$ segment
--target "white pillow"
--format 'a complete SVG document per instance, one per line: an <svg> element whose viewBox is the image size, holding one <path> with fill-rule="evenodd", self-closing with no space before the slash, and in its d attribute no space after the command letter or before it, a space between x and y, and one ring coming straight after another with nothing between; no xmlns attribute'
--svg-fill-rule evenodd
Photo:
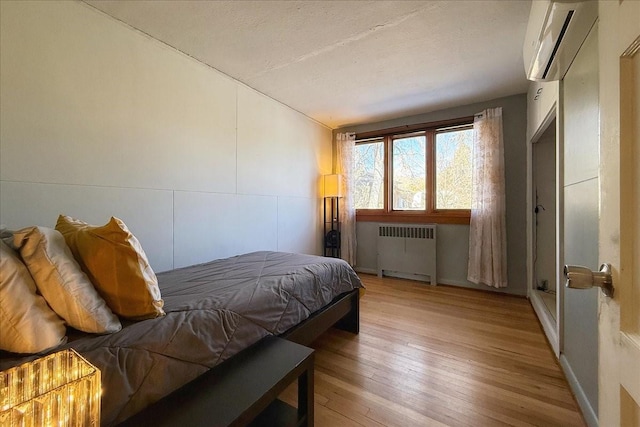
<svg viewBox="0 0 640 427"><path fill-rule="evenodd" d="M42 296L36 294L36 286L28 271L15 252L0 240L0 349L16 353L39 353L56 347L66 342L64 321L57 316L49 307Z"/></svg>
<svg viewBox="0 0 640 427"><path fill-rule="evenodd" d="M8 229L4 228L4 224L3 226L0 226L0 240L2 240L6 245L15 250L13 246L13 231Z"/></svg>
<svg viewBox="0 0 640 427"><path fill-rule="evenodd" d="M75 260L62 235L56 230L43 227L30 227L14 232L14 244L19 249L21 257L35 281L37 288L47 302L59 316L66 320L68 325L81 331L92 333L112 333L121 330L121 323L106 304Z"/></svg>

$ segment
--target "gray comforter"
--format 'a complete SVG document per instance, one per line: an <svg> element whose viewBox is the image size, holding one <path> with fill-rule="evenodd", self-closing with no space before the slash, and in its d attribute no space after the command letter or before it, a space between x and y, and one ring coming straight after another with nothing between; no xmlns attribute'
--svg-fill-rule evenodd
<svg viewBox="0 0 640 427"><path fill-rule="evenodd" d="M165 306L166 316L129 324L119 333L102 336L83 336L67 345L76 349L102 371L103 398L102 403L102 425L107 426L122 421L152 403L269 334L280 334L304 320L340 294L362 286L360 280L350 266L342 260L304 255L274 252L257 252L157 274Z"/></svg>

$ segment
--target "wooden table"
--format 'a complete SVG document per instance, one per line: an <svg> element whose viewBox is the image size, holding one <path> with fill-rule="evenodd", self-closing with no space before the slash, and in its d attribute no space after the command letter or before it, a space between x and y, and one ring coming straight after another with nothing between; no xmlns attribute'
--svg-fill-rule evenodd
<svg viewBox="0 0 640 427"><path fill-rule="evenodd" d="M183 427L204 426L314 426L314 405L313 354L314 350L274 336L269 336L221 364L125 421L121 426L178 426ZM277 399L278 395L297 378L298 382L298 405L297 409Z"/></svg>

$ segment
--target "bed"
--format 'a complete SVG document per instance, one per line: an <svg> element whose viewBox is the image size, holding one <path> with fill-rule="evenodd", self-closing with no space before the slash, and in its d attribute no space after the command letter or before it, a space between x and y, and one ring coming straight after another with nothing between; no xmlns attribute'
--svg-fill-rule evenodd
<svg viewBox="0 0 640 427"><path fill-rule="evenodd" d="M167 316L136 322L124 322L122 331L109 335L69 334L70 342L62 348L73 347L101 370L103 390L101 425L106 426L117 424L268 335L277 335L302 344L308 344L336 322L351 332L358 333L358 290L363 284L348 263L338 259L277 252L256 252L169 271L157 275ZM0 369L5 369L25 359L4 357L0 362Z"/></svg>

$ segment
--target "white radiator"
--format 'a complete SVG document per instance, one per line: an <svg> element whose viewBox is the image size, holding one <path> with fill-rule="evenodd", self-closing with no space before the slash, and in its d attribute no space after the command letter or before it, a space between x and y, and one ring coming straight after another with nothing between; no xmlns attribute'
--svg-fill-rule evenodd
<svg viewBox="0 0 640 427"><path fill-rule="evenodd" d="M437 284L436 261L436 224L416 225L394 224L379 224L377 243L377 268L379 277L386 273L396 273L423 276L429 276L429 282L433 285Z"/></svg>

